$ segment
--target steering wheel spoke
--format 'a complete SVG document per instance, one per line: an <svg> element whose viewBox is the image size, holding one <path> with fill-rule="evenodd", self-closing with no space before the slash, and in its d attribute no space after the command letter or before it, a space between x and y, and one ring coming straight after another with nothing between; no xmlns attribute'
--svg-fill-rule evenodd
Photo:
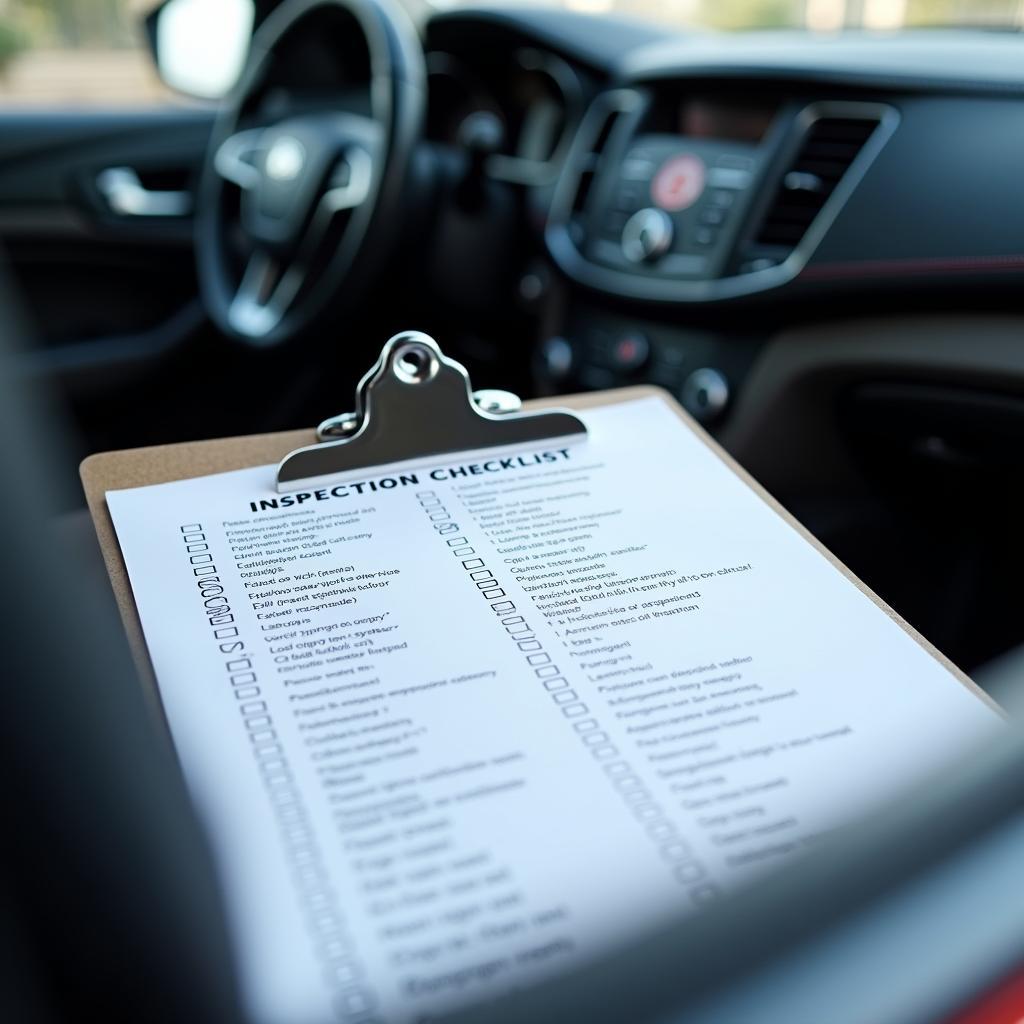
<svg viewBox="0 0 1024 1024"><path fill-rule="evenodd" d="M265 337L276 328L288 311L301 286L302 274L296 266L286 266L262 249L256 249L250 256L228 311L229 322L234 329L255 340Z"/></svg>
<svg viewBox="0 0 1024 1024"><path fill-rule="evenodd" d="M228 137L219 145L214 154L213 165L220 177L244 190L255 188L259 182L260 174L259 163L263 156L266 147L262 140L264 133L262 129L251 129L238 132Z"/></svg>
<svg viewBox="0 0 1024 1024"><path fill-rule="evenodd" d="M352 209L362 204L371 192L374 171L373 158L368 150L356 144L347 148L339 160L329 179L327 188L320 201L321 206L332 213Z"/></svg>

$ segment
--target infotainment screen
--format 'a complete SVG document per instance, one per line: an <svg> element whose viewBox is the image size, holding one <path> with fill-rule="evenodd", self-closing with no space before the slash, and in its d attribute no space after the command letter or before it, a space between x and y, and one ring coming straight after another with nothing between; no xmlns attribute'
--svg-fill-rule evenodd
<svg viewBox="0 0 1024 1024"><path fill-rule="evenodd" d="M677 129L681 135L693 138L716 139L750 142L759 142L765 135L778 109L778 102L753 102L737 98L684 97L679 103L677 119Z"/></svg>

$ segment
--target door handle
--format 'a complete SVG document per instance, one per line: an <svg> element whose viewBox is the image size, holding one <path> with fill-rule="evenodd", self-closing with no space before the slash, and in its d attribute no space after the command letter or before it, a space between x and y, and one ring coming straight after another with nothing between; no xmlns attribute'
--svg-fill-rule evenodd
<svg viewBox="0 0 1024 1024"><path fill-rule="evenodd" d="M106 169L99 174L96 181L97 187L106 200L111 211L121 216L142 217L183 217L192 211L192 195L186 191L164 190L150 190L143 185L136 171L129 167L115 167Z"/></svg>

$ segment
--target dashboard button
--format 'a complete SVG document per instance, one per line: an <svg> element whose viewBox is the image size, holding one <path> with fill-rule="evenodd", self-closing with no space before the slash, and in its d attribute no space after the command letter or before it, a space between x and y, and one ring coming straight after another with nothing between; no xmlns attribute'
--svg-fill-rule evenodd
<svg viewBox="0 0 1024 1024"><path fill-rule="evenodd" d="M663 255L670 247L673 239L674 231L672 220L663 210L649 207L639 211L629 218L622 232L621 241L622 253L629 260L636 263L653 262Z"/></svg>
<svg viewBox="0 0 1024 1024"><path fill-rule="evenodd" d="M612 344L610 351L610 360L612 368L623 373L631 373L637 371L646 364L650 356L650 344L646 336L638 332L625 334Z"/></svg>
<svg viewBox="0 0 1024 1024"><path fill-rule="evenodd" d="M620 209L634 211L643 205L646 184L638 181L623 181L619 187L617 198L617 204Z"/></svg>
<svg viewBox="0 0 1024 1024"><path fill-rule="evenodd" d="M717 238L717 231L713 228L704 226L697 228L693 235L694 243L698 246L704 248L713 245Z"/></svg>
<svg viewBox="0 0 1024 1024"><path fill-rule="evenodd" d="M553 336L545 340L542 345L540 354L544 369L551 379L558 380L566 378L573 368L574 354L572 345L562 336Z"/></svg>
<svg viewBox="0 0 1024 1024"><path fill-rule="evenodd" d="M651 195L654 202L663 209L676 212L689 208L702 195L705 186L706 172L704 161L692 154L684 153L672 157L663 163L657 172L651 184Z"/></svg>
<svg viewBox="0 0 1024 1024"><path fill-rule="evenodd" d="M725 219L725 211L721 208L717 206L707 206L701 213L699 218L701 223L706 225L715 226L721 225Z"/></svg>
<svg viewBox="0 0 1024 1024"><path fill-rule="evenodd" d="M749 170L724 167L715 167L708 173L708 181L710 185L716 188L742 190L748 187L752 179L752 175Z"/></svg>

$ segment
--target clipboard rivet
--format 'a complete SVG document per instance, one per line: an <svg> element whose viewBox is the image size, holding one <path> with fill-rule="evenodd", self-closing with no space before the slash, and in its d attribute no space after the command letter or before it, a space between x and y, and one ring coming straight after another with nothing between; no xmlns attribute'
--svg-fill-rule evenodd
<svg viewBox="0 0 1024 1024"><path fill-rule="evenodd" d="M405 383L420 384L432 379L438 371L439 365L436 355L429 347L419 342L412 341L399 346L395 350L392 363L392 368L396 376Z"/></svg>

